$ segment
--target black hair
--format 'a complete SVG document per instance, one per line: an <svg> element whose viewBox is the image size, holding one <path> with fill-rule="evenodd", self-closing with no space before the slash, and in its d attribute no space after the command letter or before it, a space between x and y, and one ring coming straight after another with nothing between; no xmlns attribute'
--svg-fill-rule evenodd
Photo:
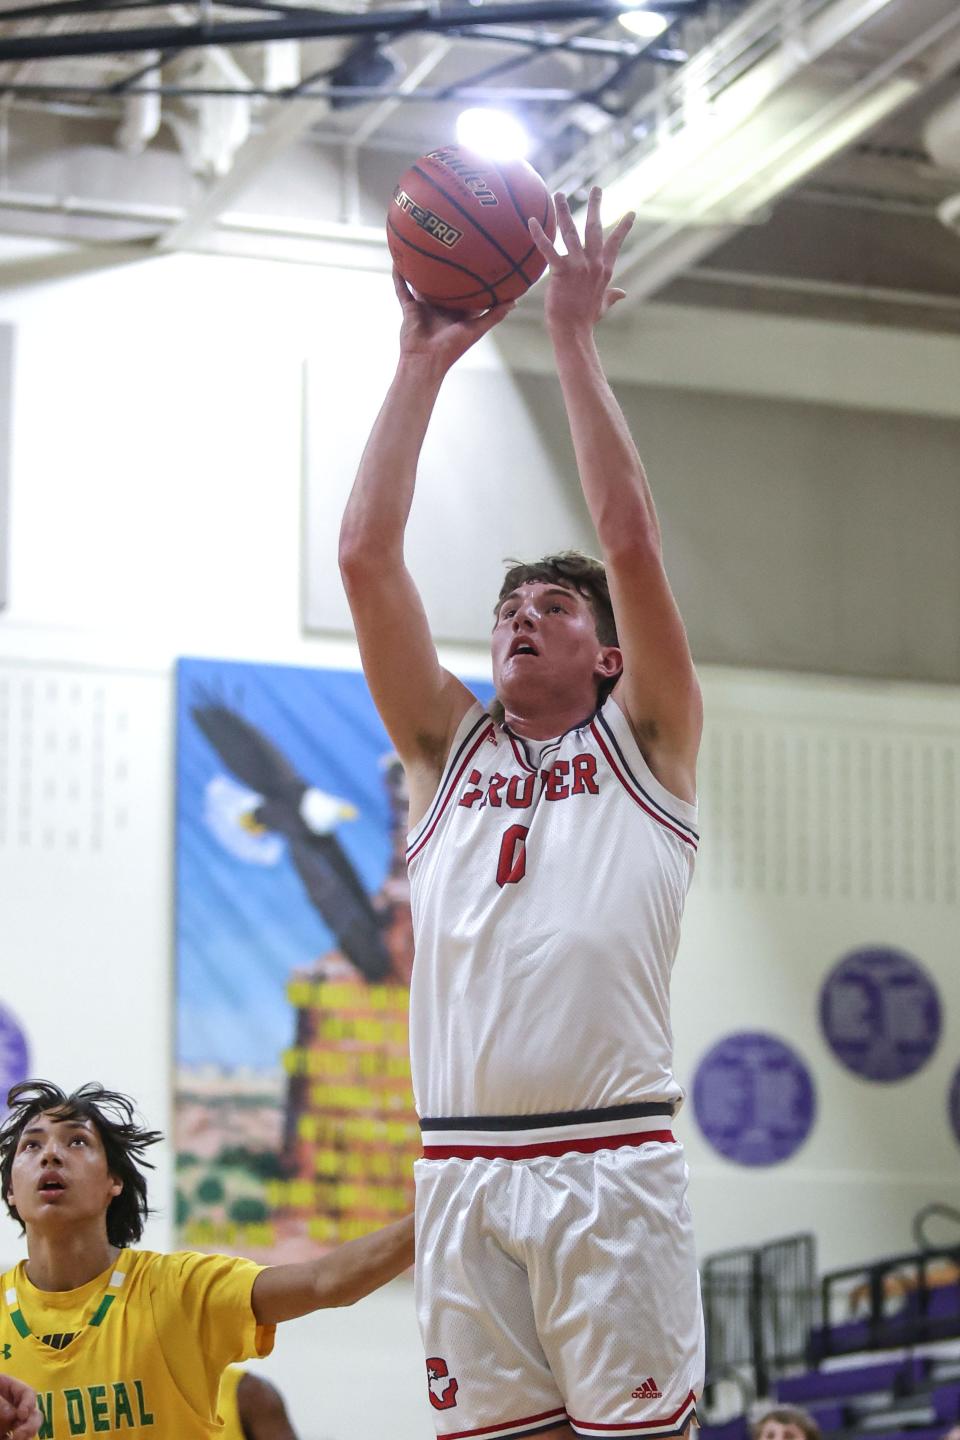
<svg viewBox="0 0 960 1440"><path fill-rule="evenodd" d="M10 1112L0 1127L0 1182L7 1211L25 1230L19 1213L9 1199L13 1162L25 1127L40 1114L52 1114L57 1120L86 1119L95 1127L103 1145L109 1173L122 1183L122 1191L112 1199L106 1214L107 1233L110 1243L121 1248L140 1240L149 1210L147 1202L147 1179L140 1167L154 1168L142 1153L163 1138L161 1132L143 1128L136 1123L134 1102L124 1095L107 1089L97 1082L89 1082L70 1093L45 1080L28 1079L13 1086L6 1097Z"/></svg>

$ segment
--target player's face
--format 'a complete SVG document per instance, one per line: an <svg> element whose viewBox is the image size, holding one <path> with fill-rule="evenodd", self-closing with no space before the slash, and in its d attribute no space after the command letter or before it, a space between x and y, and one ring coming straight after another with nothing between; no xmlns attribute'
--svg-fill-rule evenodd
<svg viewBox="0 0 960 1440"><path fill-rule="evenodd" d="M768 1419L763 1422L757 1440L807 1440L801 1427L793 1422L784 1422L772 1419Z"/></svg>
<svg viewBox="0 0 960 1440"><path fill-rule="evenodd" d="M493 677L498 696L507 706L523 704L524 698L542 698L553 694L566 699L581 698L585 714L595 702L598 682L620 669L620 651L601 644L597 635L595 618L588 601L576 591L547 582L533 581L524 583L502 601L496 617L492 640Z"/></svg>
<svg viewBox="0 0 960 1440"><path fill-rule="evenodd" d="M12 1164L9 1197L25 1225L45 1229L57 1228L104 1216L112 1200L122 1190L122 1183L110 1174L102 1141L96 1128L89 1119L60 1119L55 1112L45 1112L30 1120L23 1131Z"/></svg>

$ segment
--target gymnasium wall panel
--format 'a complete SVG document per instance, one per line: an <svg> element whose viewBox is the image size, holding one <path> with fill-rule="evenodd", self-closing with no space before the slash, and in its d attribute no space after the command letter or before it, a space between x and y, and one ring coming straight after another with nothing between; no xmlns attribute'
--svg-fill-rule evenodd
<svg viewBox="0 0 960 1440"><path fill-rule="evenodd" d="M679 1122L692 1170L691 1191L702 1252L727 1248L735 1229L742 1245L811 1228L817 1235L822 1263L833 1267L911 1248L911 1217L934 1199L959 1204L958 1141L951 1128L946 1100L960 1053L960 978L954 945L960 904L956 866L960 816L960 704L955 691L709 671L705 677L706 727L699 774L701 846L674 977L673 995L678 1071L689 1091L700 1061L718 1038L754 1030L779 1037L795 1050L813 1076L817 1115L808 1139L787 1161L753 1169L724 1160L702 1135L689 1100ZM943 1028L928 1061L901 1082L870 1083L841 1066L821 1030L819 1007L822 984L842 956L870 946L895 947L920 963L938 990Z"/></svg>
<svg viewBox="0 0 960 1440"><path fill-rule="evenodd" d="M168 1048L170 977L171 684L164 673L122 672L65 665L0 662L0 1002L26 1038L29 1075L40 1075L68 1088L92 1079L133 1094L152 1123L167 1128L170 1076ZM152 1187L157 1213L148 1230L148 1243L164 1246L172 1233L167 1196L173 1178L166 1150L162 1150ZM9 1261L21 1249L14 1225L0 1217L0 1260ZM11 1056L0 1054L4 1083L24 1077L11 1069Z"/></svg>
<svg viewBox="0 0 960 1440"><path fill-rule="evenodd" d="M699 662L918 680L960 682L960 485L960 421L766 398L617 383L616 389L647 467L661 518L668 568ZM534 557L550 549L579 546L596 553L597 541L580 493L562 400L555 377L523 371L462 368L446 380L426 442L407 540L407 561L419 584L436 634L451 642L482 643L489 633L489 604L476 604L478 585L494 596L504 556ZM352 628L336 565L336 532L369 426L376 415L392 367L372 365L370 385L357 398L352 377L310 370L307 387L305 617L307 629L345 634ZM355 430L334 423L350 405L363 408Z"/></svg>

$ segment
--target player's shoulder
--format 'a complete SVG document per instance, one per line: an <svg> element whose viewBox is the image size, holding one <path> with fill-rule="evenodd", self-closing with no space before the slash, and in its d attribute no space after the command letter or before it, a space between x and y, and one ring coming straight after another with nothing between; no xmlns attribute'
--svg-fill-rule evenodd
<svg viewBox="0 0 960 1440"><path fill-rule="evenodd" d="M192 1281L211 1282L218 1278L263 1268L246 1259L221 1254L186 1250L163 1252L137 1250L129 1253L136 1257L135 1265L139 1273L156 1285L184 1286Z"/></svg>

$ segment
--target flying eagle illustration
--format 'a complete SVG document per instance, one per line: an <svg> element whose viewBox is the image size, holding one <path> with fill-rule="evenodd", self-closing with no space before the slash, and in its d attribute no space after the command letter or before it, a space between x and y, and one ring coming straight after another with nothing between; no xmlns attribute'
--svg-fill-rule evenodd
<svg viewBox="0 0 960 1440"><path fill-rule="evenodd" d="M252 791L251 808L238 819L251 834L282 836L312 905L335 936L340 950L370 983L382 981L391 970L391 959L383 938L381 920L353 864L333 832L339 821L356 818L356 808L307 784L278 749L257 728L223 704L191 706L191 717L233 776Z"/></svg>

